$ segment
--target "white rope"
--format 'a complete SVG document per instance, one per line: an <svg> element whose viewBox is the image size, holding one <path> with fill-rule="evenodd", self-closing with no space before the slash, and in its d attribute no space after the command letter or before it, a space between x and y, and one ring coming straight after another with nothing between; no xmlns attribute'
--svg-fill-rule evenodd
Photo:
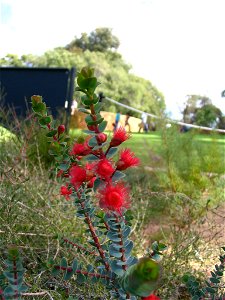
<svg viewBox="0 0 225 300"><path fill-rule="evenodd" d="M192 124L190 124L174 120L166 118L167 121L170 122L184 126L186 125L186 126L194 128L203 129L201 130L215 131L225 133L225 130L223 129L215 129L208 127L200 126ZM161 117L145 112L135 108L129 106L119 102L115 100L108 97L103 98L111 102L126 108L130 110L132 110L141 113L145 113L149 116L156 119L162 119Z"/></svg>

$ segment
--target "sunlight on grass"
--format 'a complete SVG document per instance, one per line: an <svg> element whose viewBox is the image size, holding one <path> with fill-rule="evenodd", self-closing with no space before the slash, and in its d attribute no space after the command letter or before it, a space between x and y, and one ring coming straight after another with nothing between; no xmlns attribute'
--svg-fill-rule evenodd
<svg viewBox="0 0 225 300"><path fill-rule="evenodd" d="M16 136L13 134L8 130L3 127L0 126L0 142L10 140L8 139L12 138Z"/></svg>

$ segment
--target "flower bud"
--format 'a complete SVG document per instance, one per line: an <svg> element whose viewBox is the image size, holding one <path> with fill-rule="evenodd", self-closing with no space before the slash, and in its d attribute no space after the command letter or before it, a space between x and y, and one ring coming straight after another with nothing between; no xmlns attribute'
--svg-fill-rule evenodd
<svg viewBox="0 0 225 300"><path fill-rule="evenodd" d="M37 103L41 103L42 101L42 96L37 95L33 95L31 98L32 102Z"/></svg>
<svg viewBox="0 0 225 300"><path fill-rule="evenodd" d="M96 127L95 125L87 125L88 129L91 131L95 131Z"/></svg>
<svg viewBox="0 0 225 300"><path fill-rule="evenodd" d="M99 133L97 136L97 140L102 143L104 143L107 139L107 135L104 133Z"/></svg>
<svg viewBox="0 0 225 300"><path fill-rule="evenodd" d="M125 291L130 293L133 295L141 297L148 297L157 287L159 283L161 275L161 266L159 263L148 257L144 257L144 258L139 259L139 261L135 264L129 267L124 275L120 278L120 282L122 287Z"/></svg>
<svg viewBox="0 0 225 300"><path fill-rule="evenodd" d="M59 135L63 133L64 133L65 129L65 126L63 125L59 125L58 128L58 133Z"/></svg>

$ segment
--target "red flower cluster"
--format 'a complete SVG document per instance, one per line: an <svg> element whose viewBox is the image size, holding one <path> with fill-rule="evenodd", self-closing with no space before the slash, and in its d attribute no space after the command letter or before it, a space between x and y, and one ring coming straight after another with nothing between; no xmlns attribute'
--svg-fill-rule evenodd
<svg viewBox="0 0 225 300"><path fill-rule="evenodd" d="M119 159L116 165L117 165L117 170L124 170L130 167L136 166L139 165L140 161L139 158L135 157L135 154L128 149L125 149L120 152L120 154Z"/></svg>
<svg viewBox="0 0 225 300"><path fill-rule="evenodd" d="M112 139L110 143L110 147L116 147L118 146L125 141L130 138L130 134L126 132L125 128L121 127L119 127L114 133Z"/></svg>
<svg viewBox="0 0 225 300"><path fill-rule="evenodd" d="M142 300L159 300L161 299L157 296L153 294L150 295L146 297L142 297Z"/></svg>
<svg viewBox="0 0 225 300"><path fill-rule="evenodd" d="M122 183L118 183L114 185L110 183L106 185L104 189L99 190L98 196L99 200L99 204L101 208L107 211L113 211L117 212L122 213L123 209L125 208L129 208L130 205L129 200L129 195L128 188Z"/></svg>
<svg viewBox="0 0 225 300"><path fill-rule="evenodd" d="M66 200L70 200L70 196L72 193L72 188L68 189L68 187L66 186L61 186L60 194L64 196L66 199Z"/></svg>

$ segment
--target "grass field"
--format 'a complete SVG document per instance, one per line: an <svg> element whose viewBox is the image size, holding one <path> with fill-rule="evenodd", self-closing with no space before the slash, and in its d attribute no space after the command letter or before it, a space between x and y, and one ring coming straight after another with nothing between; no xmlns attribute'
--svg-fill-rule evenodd
<svg viewBox="0 0 225 300"><path fill-rule="evenodd" d="M141 160L143 165L147 165L151 164L151 156L152 152L157 153L161 153L163 135L162 132L156 131L158 132L140 133L132 133L132 138L126 141L124 147L130 148ZM186 140L192 139L197 145L201 145L202 147L206 147L213 144L220 149L221 155L224 155L224 161L225 159L225 135L213 134L215 133L207 134L203 134L195 133L197 134L189 133L181 134L177 133L175 138L181 140L185 138ZM70 132L72 136L81 134L82 131L78 130L71 130ZM112 135L112 132L106 132L110 135Z"/></svg>

